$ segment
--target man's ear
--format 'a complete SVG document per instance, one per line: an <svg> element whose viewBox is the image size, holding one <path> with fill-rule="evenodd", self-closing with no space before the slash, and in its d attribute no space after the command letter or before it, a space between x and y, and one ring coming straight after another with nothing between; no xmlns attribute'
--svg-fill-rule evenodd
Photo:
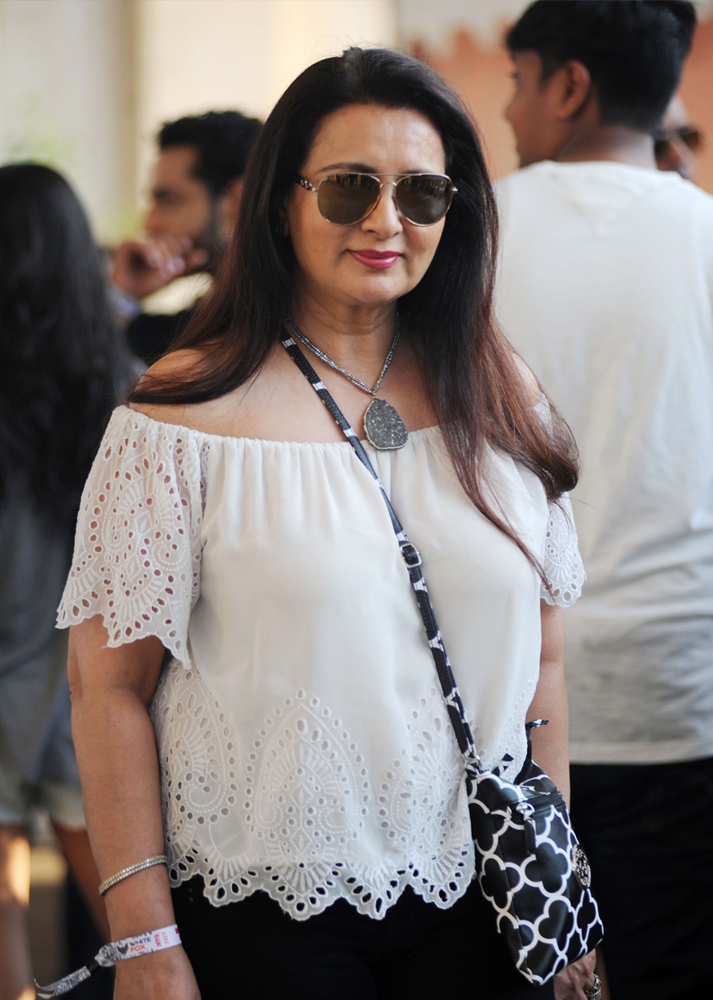
<svg viewBox="0 0 713 1000"><path fill-rule="evenodd" d="M222 194L220 203L221 219L224 228L231 234L235 228L237 222L241 198L242 194L243 182L242 178L236 178L227 185Z"/></svg>
<svg viewBox="0 0 713 1000"><path fill-rule="evenodd" d="M569 121L577 117L588 103L593 94L593 86L590 73L586 66L582 62L575 60L570 60L557 69L558 78L557 99L554 111L561 122Z"/></svg>

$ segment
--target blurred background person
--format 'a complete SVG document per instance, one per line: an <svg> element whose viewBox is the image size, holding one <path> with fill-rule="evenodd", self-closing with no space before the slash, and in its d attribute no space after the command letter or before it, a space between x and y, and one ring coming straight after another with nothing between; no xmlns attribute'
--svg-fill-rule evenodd
<svg viewBox="0 0 713 1000"><path fill-rule="evenodd" d="M695 173L696 155L703 143L702 131L690 124L688 113L684 104L680 97L674 96L668 106L660 127L655 136L654 151L658 168L663 171L675 171L685 179L693 181Z"/></svg>
<svg viewBox="0 0 713 1000"><path fill-rule="evenodd" d="M31 808L37 804L49 812L56 834L99 927L108 934L104 905L97 892L98 878L85 828L81 794L70 729L70 704L66 673L67 651L65 633L55 630L56 610L70 563L72 536L82 488L109 411L127 388L131 369L118 341L102 263L81 205L66 181L54 170L34 164L16 164L0 167L0 567L0 906L0 1000L34 997L26 923L29 888L29 849L26 827Z"/></svg>
<svg viewBox="0 0 713 1000"><path fill-rule="evenodd" d="M603 949L613 1000L696 1000L710 992L710 942L713 936L713 426L713 199L672 172L657 171L653 140L679 79L695 25L694 5L682 2L540 2L530 6L506 37L514 64L515 93L507 110L523 168L498 183L503 248L496 307L504 329L571 426L581 450L582 474L573 505L588 582L567 620L567 677L571 710L572 820L589 856L605 929Z"/></svg>
<svg viewBox="0 0 713 1000"><path fill-rule="evenodd" d="M157 137L159 152L153 171L150 206L145 222L146 240L129 240L118 246L112 256L111 281L120 294L120 309L128 320L127 334L131 349L148 365L162 355L189 321L192 310L187 308L174 315L149 314L140 312L139 301L163 288L180 276L201 271L214 274L225 253L237 219L245 165L260 128L260 122L235 111L211 112L198 116L189 116L163 125Z"/></svg>

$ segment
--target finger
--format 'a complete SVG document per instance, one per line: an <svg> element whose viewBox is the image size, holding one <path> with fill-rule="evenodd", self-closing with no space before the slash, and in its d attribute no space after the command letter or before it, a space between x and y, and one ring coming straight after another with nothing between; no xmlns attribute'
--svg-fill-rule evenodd
<svg viewBox="0 0 713 1000"><path fill-rule="evenodd" d="M200 249L193 250L185 254L184 259L186 267L189 270L199 269L207 264L209 259L209 254L205 249L199 248Z"/></svg>
<svg viewBox="0 0 713 1000"><path fill-rule="evenodd" d="M162 276L169 279L178 275L185 271L185 265L183 257L177 250L177 241L171 247L166 240L158 242L152 246L154 265Z"/></svg>

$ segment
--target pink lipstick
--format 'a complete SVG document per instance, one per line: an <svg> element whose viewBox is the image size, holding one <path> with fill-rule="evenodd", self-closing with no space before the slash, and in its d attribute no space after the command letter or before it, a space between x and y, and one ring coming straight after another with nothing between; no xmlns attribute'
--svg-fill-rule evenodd
<svg viewBox="0 0 713 1000"><path fill-rule="evenodd" d="M403 255L399 252L391 251L359 250L349 250L353 257L366 266L373 269L381 270L389 268L398 262Z"/></svg>

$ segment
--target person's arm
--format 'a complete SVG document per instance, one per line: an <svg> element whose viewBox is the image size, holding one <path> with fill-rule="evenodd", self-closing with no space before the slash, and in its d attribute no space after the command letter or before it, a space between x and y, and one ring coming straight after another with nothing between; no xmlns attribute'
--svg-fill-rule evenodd
<svg viewBox="0 0 713 1000"><path fill-rule="evenodd" d="M542 646L540 660L540 673L536 692L527 715L527 720L548 719L548 724L532 731L533 758L552 779L564 795L565 800L569 805L569 745L568 704L564 671L564 625L562 608L541 601Z"/></svg>
<svg viewBox="0 0 713 1000"><path fill-rule="evenodd" d="M150 636L117 648L107 648L108 635L99 615L70 628L69 678L72 697L72 726L90 840L100 877L104 879L135 863L164 852L159 773L154 731L147 709L159 678L165 648L157 637ZM113 941L175 923L167 872L164 866L155 866L133 875L109 889L105 897ZM184 948L178 947L118 963L114 1000L199 1000L200 994Z"/></svg>
<svg viewBox="0 0 713 1000"><path fill-rule="evenodd" d="M133 240L122 243L112 251L110 278L113 285L137 300L143 299L168 285L177 278L197 271L204 267L209 259L205 249L194 247L192 241L186 237L163 236L150 240Z"/></svg>

